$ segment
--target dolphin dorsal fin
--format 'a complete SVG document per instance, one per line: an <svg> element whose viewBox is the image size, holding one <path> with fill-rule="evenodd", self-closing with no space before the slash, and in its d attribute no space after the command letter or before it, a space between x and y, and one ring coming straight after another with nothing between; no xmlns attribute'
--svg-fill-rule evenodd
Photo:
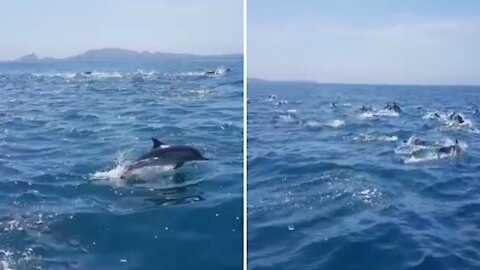
<svg viewBox="0 0 480 270"><path fill-rule="evenodd" d="M455 139L455 144L458 145L458 139Z"/></svg>
<svg viewBox="0 0 480 270"><path fill-rule="evenodd" d="M154 149L159 147L163 145L164 145L166 144L162 142L155 138L151 138L151 139L153 143L153 147Z"/></svg>

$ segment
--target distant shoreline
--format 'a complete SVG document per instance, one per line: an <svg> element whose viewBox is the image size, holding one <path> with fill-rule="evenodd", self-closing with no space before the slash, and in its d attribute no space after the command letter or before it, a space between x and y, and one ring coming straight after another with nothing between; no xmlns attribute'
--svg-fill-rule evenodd
<svg viewBox="0 0 480 270"><path fill-rule="evenodd" d="M34 53L28 54L17 59L9 60L0 60L0 63L43 63L58 62L73 61L90 62L113 61L152 62L168 60L199 59L237 58L243 58L243 53L205 55L182 53L174 53L154 52L144 51L140 52L133 50L117 48L104 48L102 49L98 49L88 50L80 54L73 56L61 58L47 57L39 57Z"/></svg>

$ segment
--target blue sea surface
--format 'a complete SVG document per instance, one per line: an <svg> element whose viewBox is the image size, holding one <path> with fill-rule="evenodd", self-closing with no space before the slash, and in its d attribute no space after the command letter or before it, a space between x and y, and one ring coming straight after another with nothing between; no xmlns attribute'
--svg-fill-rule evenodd
<svg viewBox="0 0 480 270"><path fill-rule="evenodd" d="M299 269L358 270L431 269L480 269L480 135L478 130L480 115L476 110L480 100L480 87L442 86L334 85L296 82L269 82L253 80L248 82L248 197L247 213L248 225L248 269ZM387 102L396 102L402 111L398 113L384 108ZM454 113L460 113L463 122L452 120ZM448 145L461 150L441 152ZM359 110L364 104L368 110L364 112Z"/></svg>
<svg viewBox="0 0 480 270"><path fill-rule="evenodd" d="M243 231L243 64L241 57L196 61L183 60L144 64L111 62L0 63L0 269L242 269ZM200 150L210 161L186 163L181 169L161 171L148 181L127 182L120 177L126 165L152 148L151 136L169 144L190 145ZM215 74L205 74L209 70L215 70Z"/></svg>

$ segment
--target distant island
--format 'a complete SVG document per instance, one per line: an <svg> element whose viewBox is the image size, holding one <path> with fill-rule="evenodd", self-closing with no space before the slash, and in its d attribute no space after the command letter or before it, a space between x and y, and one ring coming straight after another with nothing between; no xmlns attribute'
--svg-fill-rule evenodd
<svg viewBox="0 0 480 270"><path fill-rule="evenodd" d="M54 58L50 57L40 58L34 53L29 54L14 60L4 61L5 62L27 63L46 62L69 61L93 62L114 61L143 62L155 62L169 60L198 59L234 58L242 57L242 54L211 55L180 54L174 53L149 52L147 51L139 52L132 50L116 48L105 48L90 50L78 55L64 58Z"/></svg>

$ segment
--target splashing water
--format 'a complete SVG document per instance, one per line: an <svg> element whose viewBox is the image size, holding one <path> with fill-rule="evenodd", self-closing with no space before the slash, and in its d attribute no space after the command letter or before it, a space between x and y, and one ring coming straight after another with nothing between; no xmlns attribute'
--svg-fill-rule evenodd
<svg viewBox="0 0 480 270"><path fill-rule="evenodd" d="M116 160L115 165L112 169L105 171L98 171L90 175L91 180L109 180L115 182L121 182L128 181L134 178L139 178L145 180L153 179L163 174L172 172L175 166L174 164L168 165L164 165L146 166L135 169L130 170L129 167L135 163L124 159L125 153L122 153L120 157ZM160 148L166 148L171 147L168 145L161 145Z"/></svg>

